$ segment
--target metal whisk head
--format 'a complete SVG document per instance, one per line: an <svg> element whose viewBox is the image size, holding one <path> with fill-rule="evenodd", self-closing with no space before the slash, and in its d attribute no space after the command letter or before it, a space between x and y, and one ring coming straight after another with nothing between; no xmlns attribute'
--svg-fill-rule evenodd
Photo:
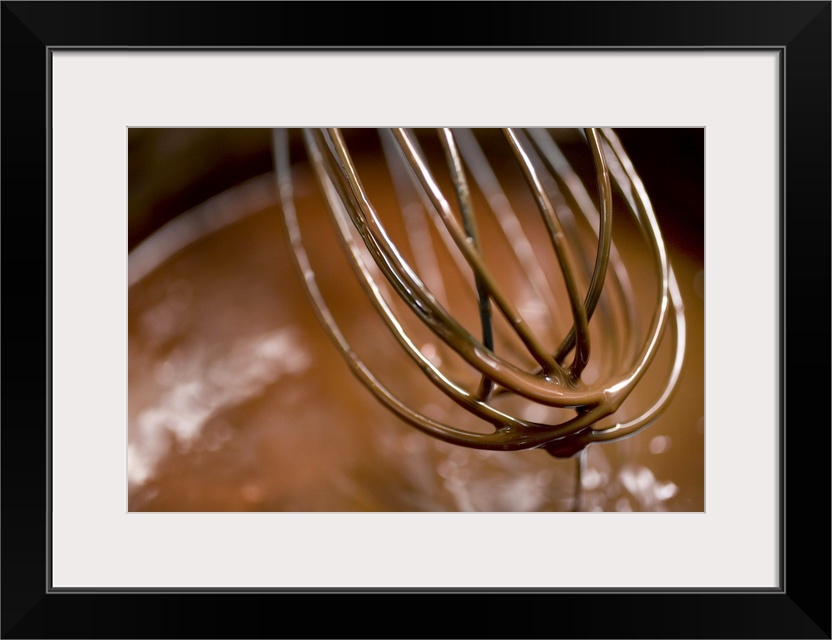
<svg viewBox="0 0 832 640"><path fill-rule="evenodd" d="M571 456L589 444L626 438L652 423L670 399L680 375L685 347L683 306L659 226L645 189L615 132L609 129L574 130L567 146L555 132L542 129L467 130L461 129L380 129L376 151L385 156L386 176L368 178L347 142L352 130L304 129L304 150L343 250L366 295L401 349L401 362L418 368L435 389L463 409L467 419L454 424L409 404L372 370L348 341L321 292L306 250L313 239L302 235L293 180L288 130L275 130L275 165L284 219L299 270L322 323L361 382L389 409L409 424L443 441L473 448L510 451L543 447L555 456ZM639 383L649 385L634 409L626 401ZM581 147L584 171L565 148ZM373 194L383 188L396 194L396 201ZM483 428L470 426L471 415Z"/></svg>

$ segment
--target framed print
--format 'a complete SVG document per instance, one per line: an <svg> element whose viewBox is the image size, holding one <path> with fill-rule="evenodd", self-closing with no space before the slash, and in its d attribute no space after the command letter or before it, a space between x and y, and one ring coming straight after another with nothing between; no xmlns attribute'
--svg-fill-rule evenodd
<svg viewBox="0 0 832 640"><path fill-rule="evenodd" d="M393 39L380 5L367 3L2 3L5 361L2 510L3 637L345 637L457 635L520 637L830 637L828 380L830 156L830 2L703 2L403 3ZM401 630L376 613L381 598ZM336 614L309 617L310 605ZM504 616L479 613L496 604Z"/></svg>

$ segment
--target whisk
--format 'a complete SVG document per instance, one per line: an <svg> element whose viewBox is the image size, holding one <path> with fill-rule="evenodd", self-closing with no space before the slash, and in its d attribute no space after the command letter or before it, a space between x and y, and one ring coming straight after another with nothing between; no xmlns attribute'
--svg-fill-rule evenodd
<svg viewBox="0 0 832 640"><path fill-rule="evenodd" d="M484 450L514 451L541 448L558 457L571 457L591 444L626 439L654 422L666 406L677 385L684 360L685 342L684 308L659 225L644 186L615 131L605 128L573 130L591 170L583 177L558 133L545 129L378 129L378 139L398 205L379 204L347 141L354 131L333 128L302 130L304 151L345 255L373 307L401 349L403 361L419 369L435 390L463 409L464 420L449 422L410 405L354 350L323 296L306 248L312 239L303 236L294 184L289 129L274 130L274 161L284 222L297 266L319 319L357 378L390 410L408 424L447 443ZM614 236L614 224L640 230L641 248L625 259ZM648 400L631 409L625 402L650 369L663 368L649 379ZM465 295L450 296L449 278L466 280ZM397 221L406 229L402 238L394 240L389 221ZM523 189L505 187L508 174L522 178ZM637 300L647 287L653 288L647 304ZM631 276L636 269L652 277ZM661 347L670 355L657 359ZM465 304L466 313L453 311Z"/></svg>

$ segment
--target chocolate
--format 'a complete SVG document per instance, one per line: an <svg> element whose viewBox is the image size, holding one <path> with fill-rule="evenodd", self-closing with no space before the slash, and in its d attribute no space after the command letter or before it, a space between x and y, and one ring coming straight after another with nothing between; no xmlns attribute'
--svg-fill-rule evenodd
<svg viewBox="0 0 832 640"><path fill-rule="evenodd" d="M274 187L268 206L251 195L265 193L273 177L268 174L225 193L225 205L239 212L239 220L205 235L157 264L130 288L130 510L418 511L423 510L570 510L574 491L574 459L558 460L542 449L527 451L475 451L443 442L413 430L383 408L353 376L319 326L291 263ZM588 447L583 508L698 511L703 508L703 434L699 427L704 410L702 302L693 285L703 266L687 248L670 245L668 251L685 303L687 343L680 386L665 413L648 429L625 441ZM315 239L308 248L322 293L354 346L393 388L433 421L459 424L486 437L494 430L447 398L436 399L435 390L391 335L344 258L309 169L299 164L292 173L304 234ZM571 409L538 406L521 398L510 409L528 423L561 420ZM465 282L448 278L447 298L472 297L471 311L460 316L466 334L481 330L479 309ZM493 239L495 227L479 220L478 229L487 259L506 249ZM626 403L649 402L662 371L636 385ZM643 252L644 242L634 228L615 238L622 254ZM615 327L597 341L617 353L628 354L624 331ZM426 330L416 346L426 359L449 358ZM624 257L636 283L649 282L653 269L643 260L630 261ZM559 440L549 445L556 456L573 455L583 442ZM166 230L145 241L145 247L164 245ZM385 193L379 208L397 207L394 195ZM496 275L509 282L520 270L508 267ZM461 330L448 333L454 346L467 341ZM373 183L372 162L363 158L366 177ZM572 321L565 321L554 347L568 332ZM495 392L494 405L515 403ZM531 363L518 356L514 365L521 370ZM404 230L390 228L390 235L403 236ZM638 304L656 305L650 295ZM590 424L577 435L591 435ZM660 436L663 447L649 447ZM445 362L460 370L464 362ZM485 357L472 347L473 358ZM181 217L197 219L192 211Z"/></svg>

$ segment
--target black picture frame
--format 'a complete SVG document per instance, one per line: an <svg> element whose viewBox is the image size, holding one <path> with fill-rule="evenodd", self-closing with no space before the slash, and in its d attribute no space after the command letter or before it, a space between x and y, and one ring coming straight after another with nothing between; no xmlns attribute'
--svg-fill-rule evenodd
<svg viewBox="0 0 832 640"><path fill-rule="evenodd" d="M585 2L483 3L159 2L2 2L2 298L3 304L2 477L2 638L496 637L513 638L830 638L830 346L830 2L748 2ZM780 332L781 533L780 585L777 589L577 590L540 591L324 590L290 591L57 591L51 587L49 558L51 491L49 443L51 423L50 133L50 52L67 47L88 49L163 48L204 49L216 48L513 49L539 48L622 49L770 50L779 52L782 85L781 112Z"/></svg>

